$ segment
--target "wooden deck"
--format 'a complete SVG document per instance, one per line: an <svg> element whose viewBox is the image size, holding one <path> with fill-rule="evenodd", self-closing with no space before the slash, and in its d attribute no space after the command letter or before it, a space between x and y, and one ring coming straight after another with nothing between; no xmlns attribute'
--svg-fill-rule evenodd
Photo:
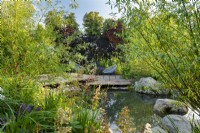
<svg viewBox="0 0 200 133"><path fill-rule="evenodd" d="M92 75L80 74L74 73L70 73L63 77L56 77L45 75L41 75L39 79L46 87L46 85L55 84L67 83L76 82L81 82L86 83L91 86L100 86L98 85L105 86L128 86L132 84L132 80L128 80L124 79L119 75Z"/></svg>
<svg viewBox="0 0 200 133"><path fill-rule="evenodd" d="M94 76L94 81L89 82L88 84L90 85L97 86L99 85L104 86L127 86L131 85L132 81L131 83L131 80L127 80L122 78L121 76L117 75L98 75Z"/></svg>

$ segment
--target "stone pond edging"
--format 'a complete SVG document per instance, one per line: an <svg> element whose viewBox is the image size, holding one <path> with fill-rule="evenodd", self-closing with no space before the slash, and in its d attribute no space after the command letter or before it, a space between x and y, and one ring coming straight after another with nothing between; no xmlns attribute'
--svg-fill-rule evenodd
<svg viewBox="0 0 200 133"><path fill-rule="evenodd" d="M161 83L157 81L151 77L143 77L145 78L140 78L140 80L135 82L134 86L133 86L135 91L139 93L141 93L153 95L166 95L170 94L170 91L169 90L164 88Z"/></svg>
<svg viewBox="0 0 200 133"><path fill-rule="evenodd" d="M162 118L161 122L164 128L168 130L166 131L169 131L169 133L178 133L176 132L183 133L192 133L192 127L189 121L184 117L180 115L169 115L165 116L164 118Z"/></svg>
<svg viewBox="0 0 200 133"><path fill-rule="evenodd" d="M153 108L154 113L162 117L163 117L169 114L174 114L183 115L187 114L188 111L188 107L183 103L182 102L170 99L157 99L155 104Z"/></svg>
<svg viewBox="0 0 200 133"><path fill-rule="evenodd" d="M170 99L157 99L156 103L155 103L153 111L154 111L154 113L161 117L162 117L160 127L157 126L150 129L148 133L178 133L176 132L183 133L192 133L192 126L196 126L200 125L200 115L196 112L191 110L190 107L187 106L183 103L182 102Z"/></svg>

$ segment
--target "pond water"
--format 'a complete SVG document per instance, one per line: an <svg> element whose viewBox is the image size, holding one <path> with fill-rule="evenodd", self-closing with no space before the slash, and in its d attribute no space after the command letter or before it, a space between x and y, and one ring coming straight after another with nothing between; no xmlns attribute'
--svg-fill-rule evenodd
<svg viewBox="0 0 200 133"><path fill-rule="evenodd" d="M153 125L155 124L155 117L156 117L153 113L153 107L155 103L157 98L143 94L135 93L136 92L122 91L108 91L107 95L108 101L107 99L106 110L108 119L111 125L112 126L116 127L116 125L115 124L118 117L118 114L124 106L128 106L128 107L130 111L130 116L133 118L134 122L134 129L135 127L137 131L141 131L146 123L149 123Z"/></svg>

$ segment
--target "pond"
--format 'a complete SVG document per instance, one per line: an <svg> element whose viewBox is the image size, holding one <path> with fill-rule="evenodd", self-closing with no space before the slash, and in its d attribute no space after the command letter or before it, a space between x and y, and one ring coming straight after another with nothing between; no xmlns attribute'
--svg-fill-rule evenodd
<svg viewBox="0 0 200 133"><path fill-rule="evenodd" d="M134 129L135 127L137 131L141 131L146 123L149 123L153 125L156 123L155 118L156 117L153 113L153 109L154 103L155 103L157 98L143 94L135 93L136 92L122 91L108 91L107 96L108 99L106 105L106 110L108 119L111 125L111 126L115 126L116 121L118 117L118 114L124 106L128 106L128 107L130 111L130 116L133 118L134 122Z"/></svg>

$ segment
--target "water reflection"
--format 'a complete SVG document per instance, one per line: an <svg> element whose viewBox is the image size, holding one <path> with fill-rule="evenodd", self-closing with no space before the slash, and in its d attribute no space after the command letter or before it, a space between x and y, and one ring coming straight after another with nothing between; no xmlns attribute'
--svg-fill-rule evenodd
<svg viewBox="0 0 200 133"><path fill-rule="evenodd" d="M108 95L108 100L106 106L107 115L110 122L111 123L115 123L116 119L118 118L118 114L124 106L128 106L128 109L129 107L131 117L134 119L135 127L137 130L141 130L143 126L147 123L149 123L153 124L153 106L157 98L142 94L135 93L135 92L117 91L110 91L106 94Z"/></svg>

